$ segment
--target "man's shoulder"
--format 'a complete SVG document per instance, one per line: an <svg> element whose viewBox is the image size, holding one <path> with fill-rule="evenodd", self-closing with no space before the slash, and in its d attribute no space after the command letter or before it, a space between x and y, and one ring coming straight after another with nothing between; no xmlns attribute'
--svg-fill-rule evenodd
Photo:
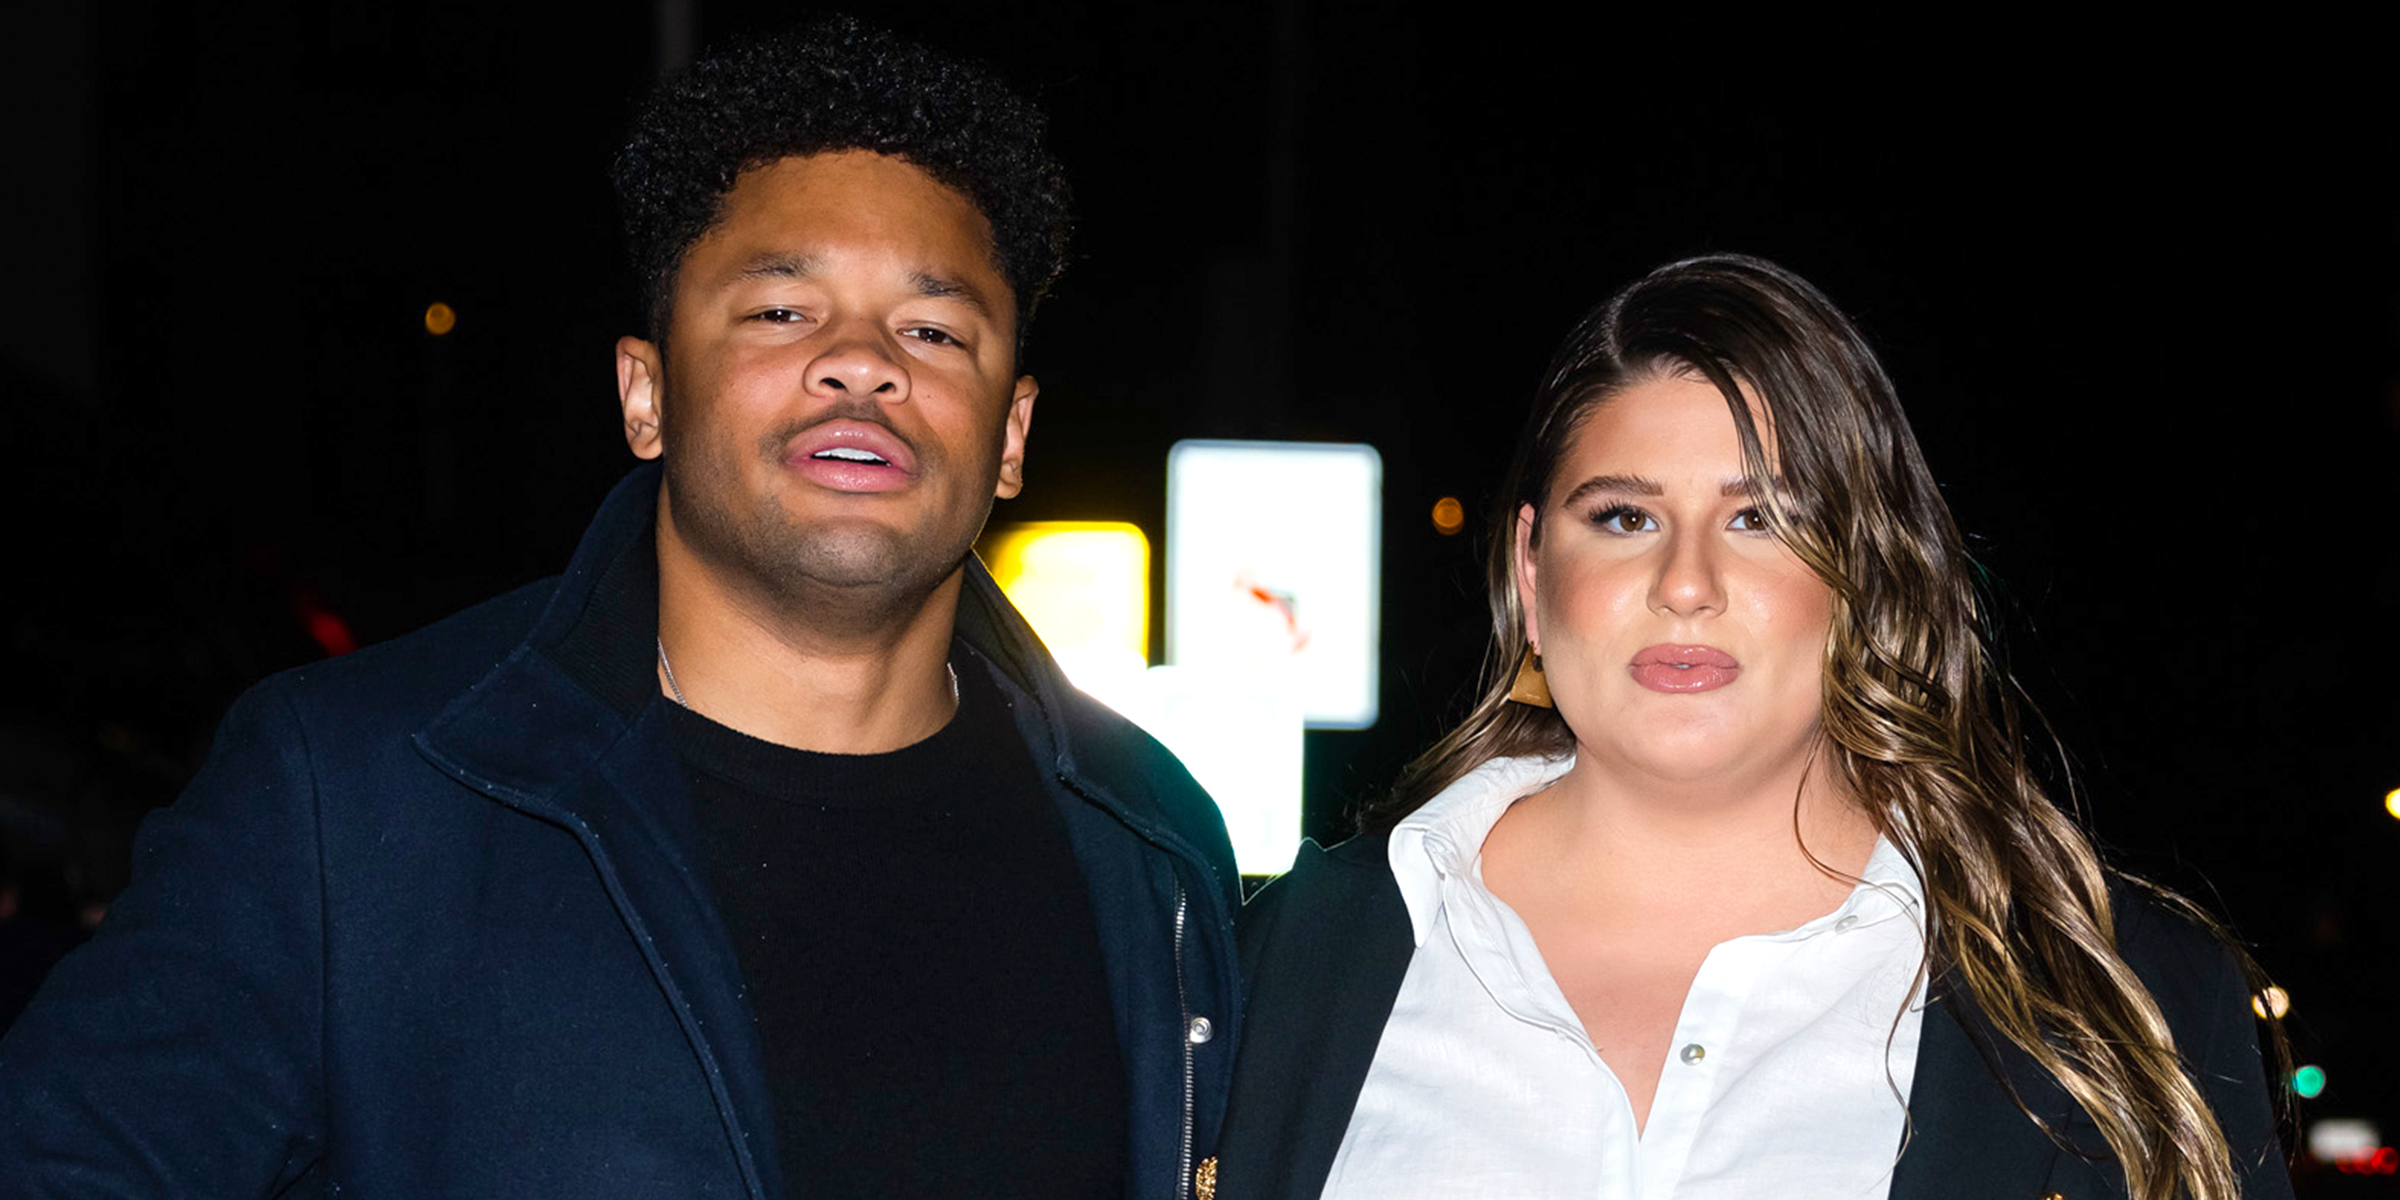
<svg viewBox="0 0 2400 1200"><path fill-rule="evenodd" d="M255 691L281 691L313 716L338 720L382 718L420 722L431 718L444 705L482 679L524 643L558 585L555 577L533 582L470 607L401 636L342 655L283 671L262 682Z"/></svg>
<svg viewBox="0 0 2400 1200"><path fill-rule="evenodd" d="M1099 701L1069 686L1060 686L1058 720L1079 772L1124 799L1147 801L1180 827L1195 823L1222 826L1216 805L1178 757L1152 734Z"/></svg>

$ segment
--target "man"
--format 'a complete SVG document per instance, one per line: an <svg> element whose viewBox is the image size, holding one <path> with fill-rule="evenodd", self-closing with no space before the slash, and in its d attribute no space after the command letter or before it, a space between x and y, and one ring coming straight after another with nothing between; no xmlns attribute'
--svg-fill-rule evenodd
<svg viewBox="0 0 2400 1200"><path fill-rule="evenodd" d="M968 551L995 498L1018 493L1037 386L1016 367L1020 330L1063 259L1065 190L1033 110L980 72L842 21L711 59L652 98L616 168L651 328L616 347L625 438L646 461L608 498L564 574L405 638L268 680L236 704L201 775L143 831L133 884L92 944L65 962L0 1048L0 1175L47 1195L1187 1195L1216 1130L1237 1011L1230 933L1237 883L1221 821L1185 772L1157 744L1072 689Z"/></svg>

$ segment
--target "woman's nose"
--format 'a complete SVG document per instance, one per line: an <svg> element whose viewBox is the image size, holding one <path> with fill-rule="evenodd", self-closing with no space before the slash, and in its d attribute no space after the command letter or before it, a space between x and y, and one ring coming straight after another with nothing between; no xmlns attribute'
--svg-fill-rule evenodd
<svg viewBox="0 0 2400 1200"><path fill-rule="evenodd" d="M1654 580L1651 602L1655 610L1686 617L1723 610L1725 604L1719 560L1723 548L1707 531L1685 529L1675 532L1662 542L1658 573Z"/></svg>

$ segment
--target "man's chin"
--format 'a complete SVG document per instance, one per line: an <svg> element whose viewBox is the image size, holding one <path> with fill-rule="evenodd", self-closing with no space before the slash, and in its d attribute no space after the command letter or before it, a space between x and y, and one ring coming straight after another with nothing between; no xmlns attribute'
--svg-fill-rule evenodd
<svg viewBox="0 0 2400 1200"><path fill-rule="evenodd" d="M871 620L877 614L902 619L957 570L972 545L972 531L946 531L856 514L796 513L771 500L740 507L708 503L714 496L677 494L674 518L677 534L732 589L751 593L776 606L816 609L829 604L850 611L841 621Z"/></svg>
<svg viewBox="0 0 2400 1200"><path fill-rule="evenodd" d="M764 582L795 599L841 594L859 603L903 605L928 593L958 569L971 543L959 544L913 531L907 533L867 521L833 524L820 523L803 530L788 530L775 546L763 547L757 563Z"/></svg>

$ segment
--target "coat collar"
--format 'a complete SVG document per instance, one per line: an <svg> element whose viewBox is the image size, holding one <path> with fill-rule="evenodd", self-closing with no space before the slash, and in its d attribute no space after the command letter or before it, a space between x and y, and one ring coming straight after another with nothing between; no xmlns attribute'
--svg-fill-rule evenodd
<svg viewBox="0 0 2400 1200"><path fill-rule="evenodd" d="M495 792L531 802L552 803L660 702L654 670L658 583L653 531L661 469L655 462L637 467L614 487L591 523L524 643L450 704L418 736L419 745L437 762ZM1039 708L1033 750L1061 774L1085 786L1097 801L1149 836L1180 842L1158 812L1147 811L1141 797L1124 795L1087 779L1086 759L1109 759L1108 749L1077 733L1086 699L1073 692L1036 636L978 560L968 557L954 630Z"/></svg>

